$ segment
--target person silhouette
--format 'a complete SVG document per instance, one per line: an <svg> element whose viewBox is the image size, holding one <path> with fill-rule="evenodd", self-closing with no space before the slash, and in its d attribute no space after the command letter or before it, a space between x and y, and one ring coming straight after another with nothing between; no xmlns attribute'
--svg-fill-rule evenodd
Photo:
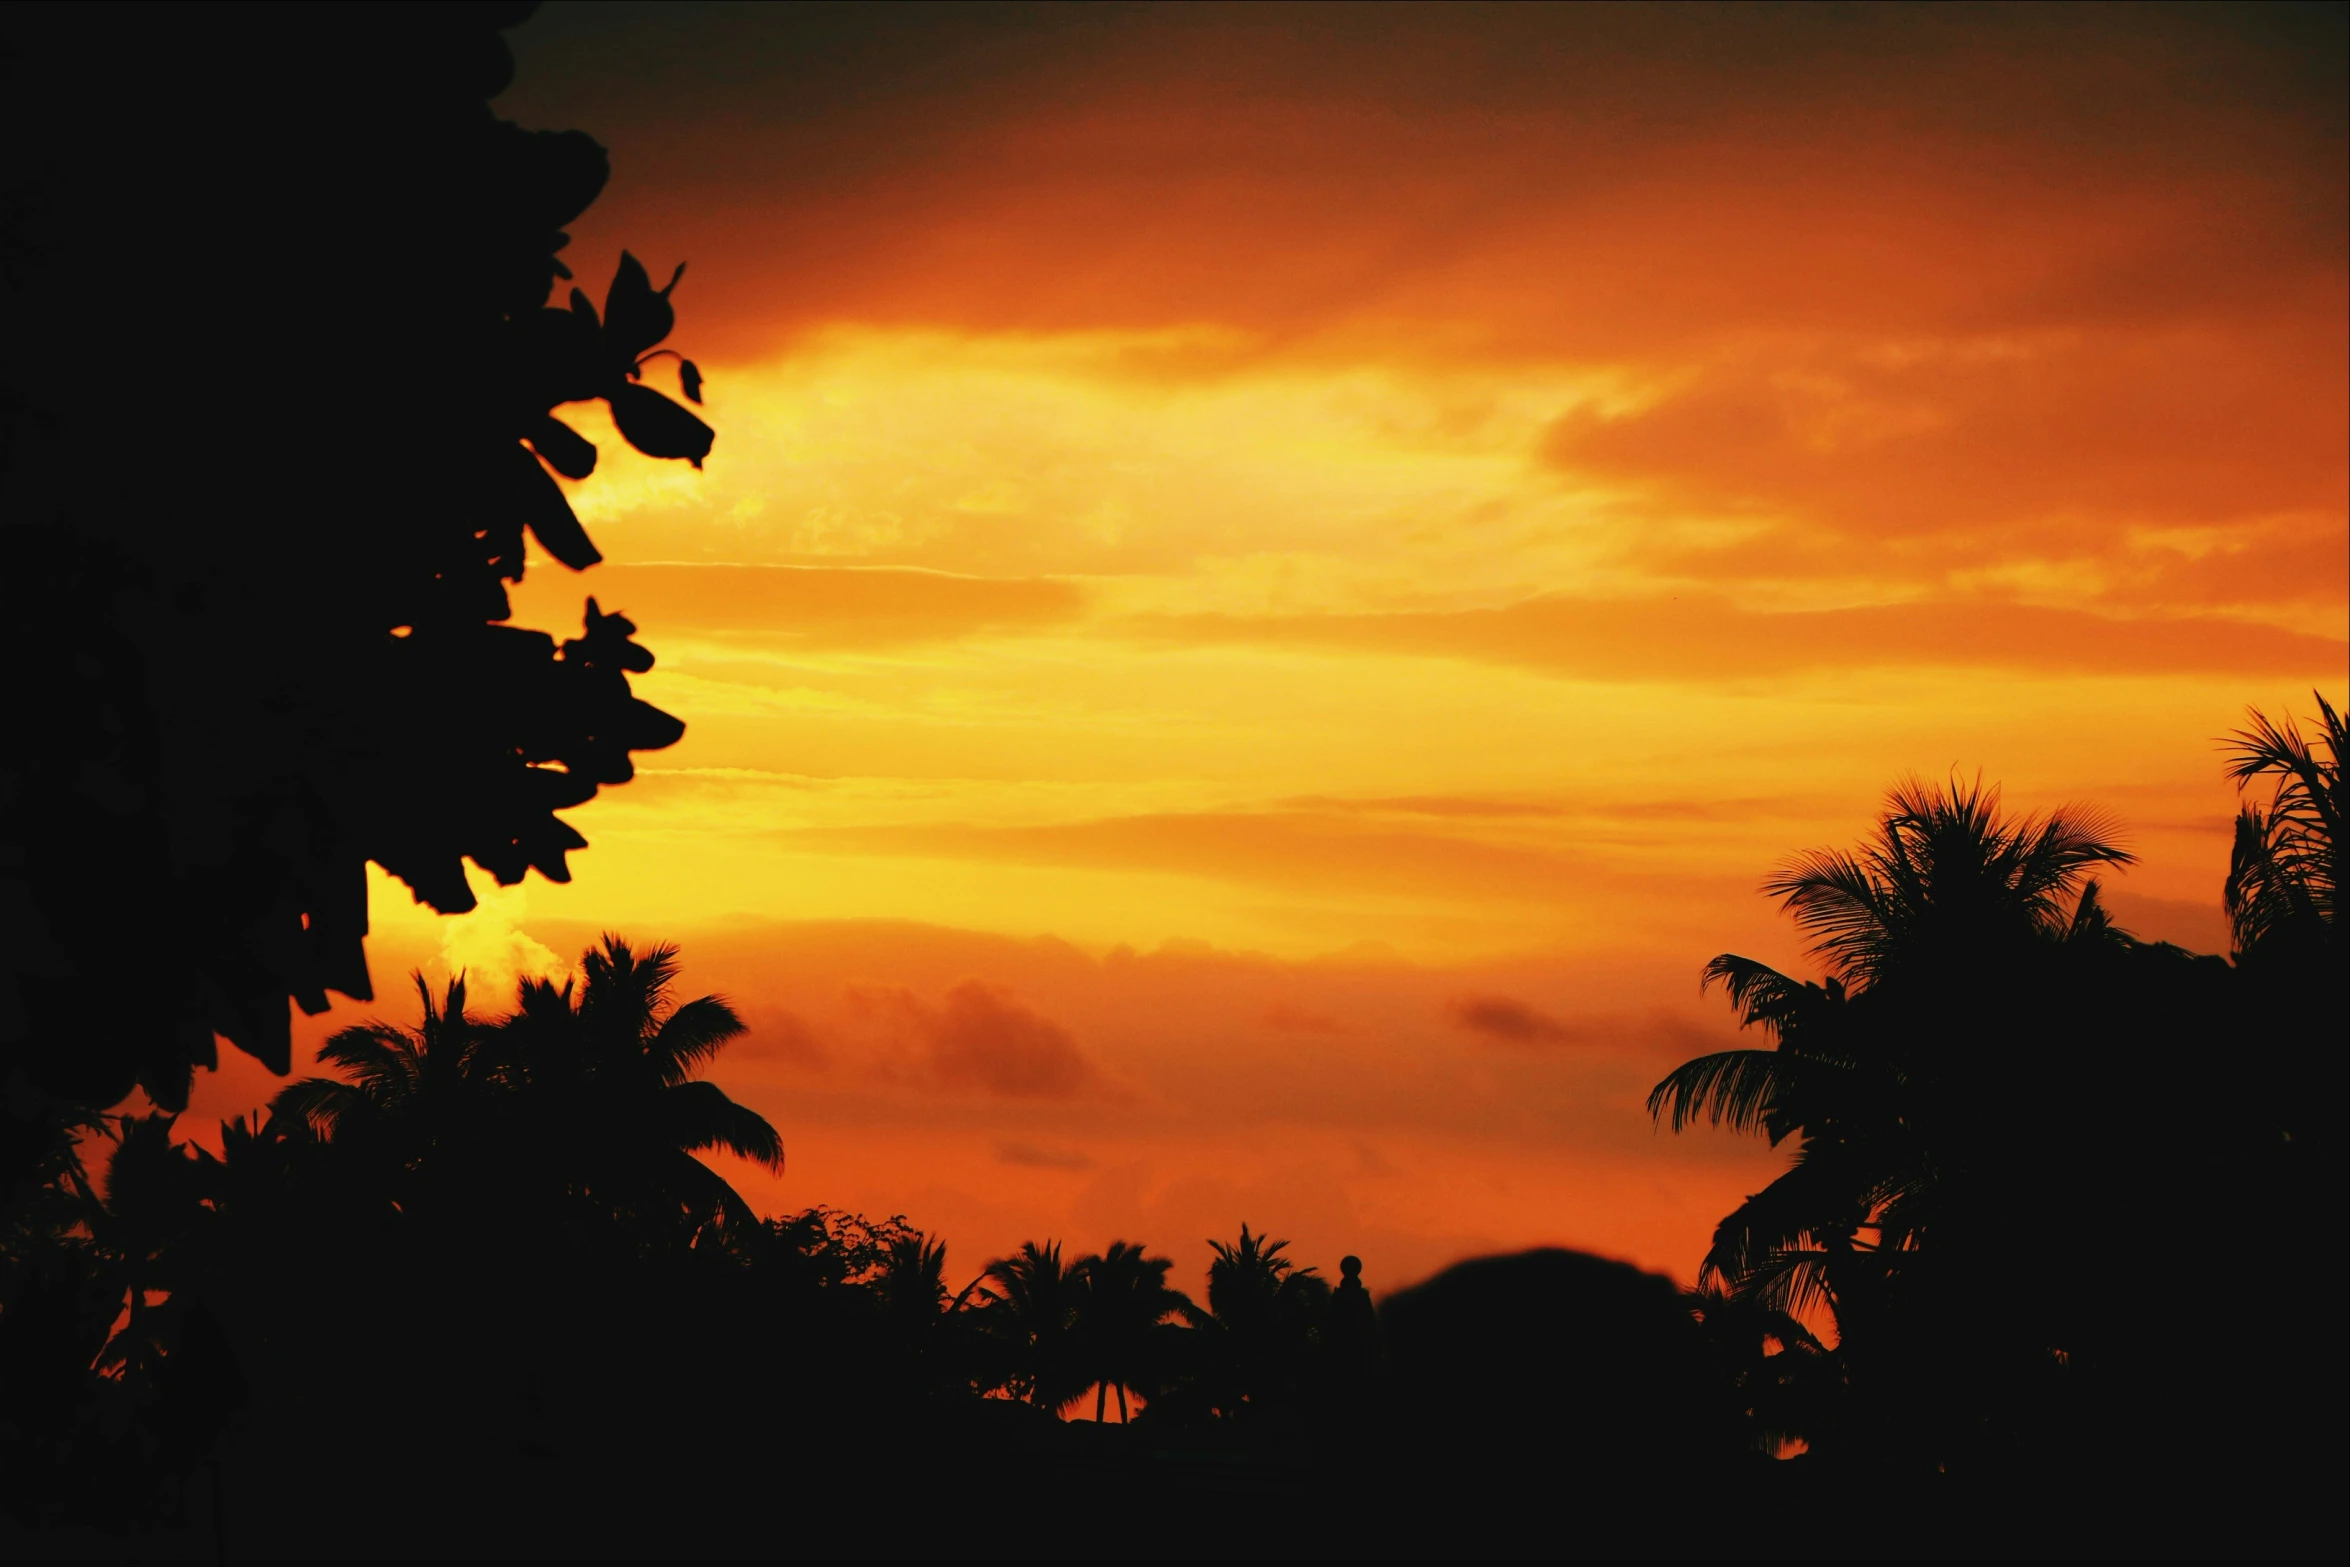
<svg viewBox="0 0 2350 1567"><path fill-rule="evenodd" d="M1378 1324L1376 1311L1368 1290L1361 1281L1362 1263L1359 1257L1347 1254L1340 1262L1341 1279L1331 1295L1325 1344L1339 1381L1359 1385L1370 1376L1377 1358Z"/></svg>

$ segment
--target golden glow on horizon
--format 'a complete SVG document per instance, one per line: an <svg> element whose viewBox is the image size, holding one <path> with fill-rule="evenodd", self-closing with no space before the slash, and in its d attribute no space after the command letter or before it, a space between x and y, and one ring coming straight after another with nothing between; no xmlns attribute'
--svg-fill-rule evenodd
<svg viewBox="0 0 2350 1567"><path fill-rule="evenodd" d="M657 77L589 62L577 93L530 100L533 39L610 20L557 8L520 33L519 119L595 127L616 148L616 181L568 254L592 280L625 241L659 265L690 255L677 343L705 366L717 446L703 473L641 460L583 416L603 465L573 493L607 563L580 576L538 559L516 595L517 623L567 633L586 594L635 617L660 663L637 689L688 722L686 740L580 812L574 883L506 890L465 921L437 923L376 878L375 982L394 1017L406 964L497 983L559 966L601 927L685 943L689 985L727 990L755 1027L716 1075L785 1130L794 1163L781 1183L733 1170L760 1204L897 1210L944 1232L964 1267L1028 1238L1143 1239L1202 1265L1201 1236L1268 1224L1324 1265L1355 1249L1383 1288L1472 1250L1557 1241L1689 1275L1713 1221L1776 1164L1759 1143L1652 1133L1639 1098L1670 1063L1732 1035L1695 971L1725 947L1801 967L1791 933L1752 889L1783 854L1853 840L1898 775L1982 772L2020 809L2092 801L2119 817L2144 862L2113 887L2123 924L2211 950L2234 801L2214 744L2250 703L2295 712L2350 665L2350 426L2339 179L2302 126L2222 93L2181 97L2160 28L2120 37L2023 56L1979 48L1963 16L1727 17L1763 47L1638 44L1670 11L1505 9L1442 41L1326 35L1318 10L1150 11L1062 56L1042 37L990 72L835 101L826 81ZM1068 1094L1026 1096L943 1070L1015 1038L1069 1052ZM1556 1022L1543 1043L1479 1036L1450 1007L1461 994L1511 996ZM270 1086L235 1060L199 1096L216 1113L244 1110ZM754 27L721 7L680 29Z"/></svg>

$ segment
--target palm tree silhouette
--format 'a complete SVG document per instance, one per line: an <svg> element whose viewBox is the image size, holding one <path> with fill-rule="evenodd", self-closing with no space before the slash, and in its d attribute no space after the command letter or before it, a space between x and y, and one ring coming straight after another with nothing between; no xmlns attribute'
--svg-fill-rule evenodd
<svg viewBox="0 0 2350 1567"><path fill-rule="evenodd" d="M411 1030L376 1018L335 1032L320 1049L317 1060L346 1074L342 1077L310 1076L287 1086L271 1102L274 1113L299 1118L329 1139L367 1139L384 1145L378 1151L401 1167L409 1167L454 1130L456 1121L496 1083L485 1046L490 1037L489 1026L467 1014L467 985L462 973L450 981L439 1006L420 970L410 976L420 1004L420 1024Z"/></svg>
<svg viewBox="0 0 2350 1567"><path fill-rule="evenodd" d="M1844 1379L1837 1357L1797 1318L1754 1299L1734 1296L1715 1288L1698 1290L1686 1297L1723 1385L1733 1390L1747 1435L1758 1451L1775 1456L1797 1441L1816 1447L1832 1434Z"/></svg>
<svg viewBox="0 0 2350 1567"><path fill-rule="evenodd" d="M2315 691L2320 720L2313 740L2288 717L2282 724L2253 709L2248 727L2234 734L2227 772L2242 789L2260 778L2275 780L2270 803L2245 802L2238 819L2224 901L2233 929L2238 990L2229 1022L2239 1056L2259 1063L2234 1119L2253 1136L2237 1147L2236 1197L2223 1216L2257 1255L2294 1258L2288 1268L2272 1269L2270 1294L2279 1341L2299 1345L2298 1358L2310 1371L2310 1407L2340 1409L2350 1374L2340 1349L2340 1302L2350 1282L2341 1247L2312 1252L2305 1237L2342 1235L2350 1202L2350 1133L2342 1111L2350 1092L2350 938L2339 903L2344 814L2345 716Z"/></svg>
<svg viewBox="0 0 2350 1567"><path fill-rule="evenodd" d="M1166 1283L1172 1259L1147 1257L1142 1247L1117 1240L1101 1255L1084 1257L1073 1267L1077 1277L1077 1330L1085 1374L1096 1387L1095 1422L1105 1420L1107 1394L1115 1388L1122 1424L1129 1422L1128 1389L1154 1386L1165 1359L1165 1329L1190 1303L1185 1295Z"/></svg>
<svg viewBox="0 0 2350 1567"><path fill-rule="evenodd" d="M1289 1242L1253 1233L1244 1221L1238 1242L1209 1241L1214 1255L1209 1267L1206 1309L1186 1304L1182 1313L1201 1337L1197 1348L1209 1407L1228 1417L1298 1395L1304 1385L1331 1289L1312 1267L1300 1267L1284 1255Z"/></svg>
<svg viewBox="0 0 2350 1567"><path fill-rule="evenodd" d="M891 1239L874 1285L888 1315L924 1323L936 1318L949 1304L944 1276L945 1244L912 1232Z"/></svg>
<svg viewBox="0 0 2350 1567"><path fill-rule="evenodd" d="M1091 1381L1077 1334L1080 1283L1078 1269L1064 1264L1059 1242L1026 1242L1013 1256L990 1263L984 1276L996 1286L1001 1301L987 1310L987 1319L1008 1338L1014 1351L1013 1390L1028 1402L1056 1413L1083 1392Z"/></svg>
<svg viewBox="0 0 2350 1567"><path fill-rule="evenodd" d="M691 1241L713 1224L746 1235L758 1221L733 1187L693 1155L719 1148L780 1174L785 1161L781 1137L767 1120L695 1074L746 1028L723 998L713 995L675 1002L678 947L662 942L640 955L624 940L609 933L583 957L584 983L528 980L520 988L517 1010L497 1031L498 1071L516 1086L525 1115L524 1143L598 1209L629 1214Z"/></svg>
<svg viewBox="0 0 2350 1567"><path fill-rule="evenodd" d="M469 1016L464 976L451 981L438 1004L421 974L413 975L422 1017L414 1029L373 1020L332 1035L318 1058L344 1075L307 1078L280 1092L272 1109L305 1122L393 1180L427 1175L426 1188L477 1206L485 1180L509 1191L552 1188L633 1223L643 1237L696 1238L714 1224L739 1237L757 1224L739 1193L693 1155L720 1148L779 1172L785 1155L771 1123L694 1074L746 1029L724 1000L713 995L673 1002L679 949L662 943L641 954L611 934L583 958L584 982L525 981L513 1014L492 1024Z"/></svg>
<svg viewBox="0 0 2350 1567"><path fill-rule="evenodd" d="M1894 1276L1921 1243L1954 1174L1983 1164L1969 1155L1999 1114L2001 1062L1977 1063L2000 1021L1998 1008L2051 951L2125 943L2103 911L2092 869L2133 863L2102 818L2072 808L2017 819L2002 815L1996 790L1956 783L1937 789L1912 780L1895 789L1873 834L1856 855L1822 849L1795 858L1763 884L1806 931L1829 973L1824 982L1798 981L1750 958L1723 953L1704 967L1703 984L1723 983L1743 1025L1762 1026L1777 1048L1722 1051L1685 1062L1653 1089L1649 1111L1677 1131L1699 1119L1798 1143L1792 1167L1722 1221L1702 1265L1701 1280L1795 1315L1824 1302L1848 1340L1881 1313Z"/></svg>
<svg viewBox="0 0 2350 1567"><path fill-rule="evenodd" d="M115 1144L101 1197L82 1183L82 1220L101 1261L109 1295L122 1303L121 1316L99 1363L104 1368L144 1367L157 1358L150 1295L169 1295L182 1287L185 1243L200 1214L204 1172L190 1147L171 1141L177 1116L162 1111L144 1116L126 1114L100 1122Z"/></svg>
<svg viewBox="0 0 2350 1567"><path fill-rule="evenodd" d="M2339 900L2344 815L2350 799L2345 793L2341 764L2346 747L2343 716L2319 693L2312 692L2322 716L2315 746L2289 717L2281 725L2254 708L2248 727L2235 733L2227 773L2241 788L2261 777L2276 779L2275 793L2268 807L2246 802L2238 818L2224 898L2239 955L2285 941L2316 947L2342 944L2343 932Z"/></svg>

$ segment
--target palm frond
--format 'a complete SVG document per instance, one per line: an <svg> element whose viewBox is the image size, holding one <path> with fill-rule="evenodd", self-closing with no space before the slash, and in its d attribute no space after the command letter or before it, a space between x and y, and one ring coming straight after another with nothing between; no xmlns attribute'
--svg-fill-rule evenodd
<svg viewBox="0 0 2350 1567"><path fill-rule="evenodd" d="M713 1083L695 1080L661 1089L658 1107L663 1134L677 1147L691 1151L720 1147L780 1174L784 1166L784 1150L778 1131L760 1114L734 1101Z"/></svg>
<svg viewBox="0 0 2350 1567"><path fill-rule="evenodd" d="M620 936L607 932L583 957L584 986L579 1010L595 1020L599 1037L609 1032L604 1048L617 1049L624 1040L642 1048L666 1013L679 966L679 950L674 943L657 943L640 955Z"/></svg>
<svg viewBox="0 0 2350 1567"><path fill-rule="evenodd" d="M2224 896L2240 953L2293 928L2339 929L2343 816L2350 805L2341 771L2345 740L2343 715L2320 693L2313 693L2322 716L2318 737L2312 742L2289 715L2280 724L2257 709L2248 710L2249 726L2232 734L2228 773L2241 787L2262 776L2277 780L2267 807L2247 802L2239 817Z"/></svg>
<svg viewBox="0 0 2350 1567"><path fill-rule="evenodd" d="M2067 925L2065 939L2069 942L2088 942L2111 941L2117 937L2118 930L2102 900L2100 883L2092 878L2083 887Z"/></svg>
<svg viewBox="0 0 2350 1567"><path fill-rule="evenodd" d="M355 1086L337 1079L312 1076L290 1084L273 1097L270 1103L272 1115L300 1119L322 1138L331 1139L347 1118L370 1103L363 1091Z"/></svg>
<svg viewBox="0 0 2350 1567"><path fill-rule="evenodd" d="M1751 1300L1790 1322L1825 1307L1833 1310L1837 1301L1830 1277L1831 1256L1824 1248L1808 1244L1771 1249L1735 1285L1739 1299ZM1805 1331L1802 1338L1817 1347L1817 1338Z"/></svg>
<svg viewBox="0 0 2350 1567"><path fill-rule="evenodd" d="M1704 1116L1712 1124L1744 1133L1758 1130L1785 1090L1790 1071L1798 1059L1772 1050L1731 1050L1702 1056L1682 1064L1654 1087L1646 1103L1653 1120L1669 1120L1669 1129L1677 1133Z"/></svg>
<svg viewBox="0 0 2350 1567"><path fill-rule="evenodd" d="M1805 1144L1790 1167L1719 1222L1701 1269L1701 1280L1720 1280L1734 1288L1775 1252L1810 1244L1812 1237L1831 1232L1849 1233L1870 1219L1869 1193L1884 1177L1851 1149L1816 1143Z"/></svg>
<svg viewBox="0 0 2350 1567"><path fill-rule="evenodd" d="M2012 887L2023 897L2036 900L2061 897L2071 892L2088 872L2099 866L2125 867L2137 863L2137 856L2120 843L2121 827L2110 814L2092 807L2070 805L2057 808L2043 818L2027 818L2009 829L2013 846Z"/></svg>
<svg viewBox="0 0 2350 1567"><path fill-rule="evenodd" d="M1763 882L1763 892L1779 899L1796 923L1812 937L1813 951L1847 982L1871 973L1884 949L1900 929L1902 911L1882 877L1854 856L1833 850L1815 850L1793 857Z"/></svg>
<svg viewBox="0 0 2350 1567"><path fill-rule="evenodd" d="M344 1071L360 1090L378 1103L388 1105L404 1100L413 1090L420 1074L418 1042L408 1031L376 1019L337 1031L324 1042L317 1055L320 1063Z"/></svg>
<svg viewBox="0 0 2350 1567"><path fill-rule="evenodd" d="M727 1043L744 1035L749 1030L723 998L712 994L679 1005L655 1030L649 1049L664 1082L673 1085L687 1081L695 1069L712 1059Z"/></svg>
<svg viewBox="0 0 2350 1567"><path fill-rule="evenodd" d="M1720 982L1740 1014L1741 1027L1761 1025L1785 1044L1798 1044L1797 1036L1816 1031L1847 998L1843 982L1831 977L1824 985L1790 978L1764 963L1726 952L1709 961L1701 972L1701 994Z"/></svg>

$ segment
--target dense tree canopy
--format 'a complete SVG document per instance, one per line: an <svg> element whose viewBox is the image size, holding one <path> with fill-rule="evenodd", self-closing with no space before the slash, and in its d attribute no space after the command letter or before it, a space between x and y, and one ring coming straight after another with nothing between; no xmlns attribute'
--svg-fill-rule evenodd
<svg viewBox="0 0 2350 1567"><path fill-rule="evenodd" d="M631 696L627 677L651 665L628 620L588 602L569 637L506 625L528 538L569 570L598 558L553 474L586 477L596 453L551 411L598 398L641 451L700 463L712 432L643 378L673 319L670 294L629 257L598 305L577 289L549 309L567 223L594 200L608 173L604 150L582 133L524 131L489 110L512 68L500 35L528 6L470 4L428 7L174 8L33 7L15 14L0 101L9 146L0 481L0 738L0 1075L26 1092L102 1107L138 1086L173 1107L220 1035L285 1071L289 1000L318 1012L329 989L367 998L365 864L373 859L444 913L471 907L464 860L509 883L533 868L560 881L581 839L555 813L631 776L630 751L673 743L681 725Z"/></svg>

